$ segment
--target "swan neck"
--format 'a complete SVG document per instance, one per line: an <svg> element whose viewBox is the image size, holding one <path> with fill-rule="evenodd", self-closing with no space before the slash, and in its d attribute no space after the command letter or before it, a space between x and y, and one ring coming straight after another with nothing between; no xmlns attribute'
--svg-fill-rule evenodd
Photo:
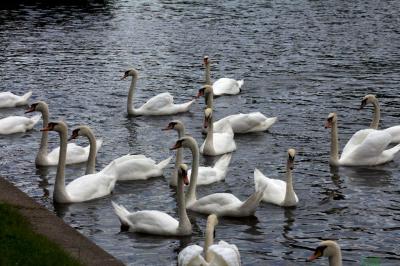
<svg viewBox="0 0 400 266"><path fill-rule="evenodd" d="M214 239L215 221L213 220L207 222L206 232L204 248L205 260L209 263L211 259L211 255L208 251L209 247L214 244Z"/></svg>
<svg viewBox="0 0 400 266"><path fill-rule="evenodd" d="M183 158L183 148L178 148L176 152L176 159L174 173L172 178L174 179L172 180L171 180L170 184L175 185L177 184L178 180L178 170L177 170L180 164L182 164ZM178 139L183 138L181 137L185 136L185 130L184 128L180 128L178 131Z"/></svg>
<svg viewBox="0 0 400 266"><path fill-rule="evenodd" d="M40 145L38 153L36 159L37 162L44 159L47 156L48 152L48 131L42 131L42 133ZM43 127L46 127L49 122L49 113L48 108L49 107L45 106L41 113L42 113L43 125Z"/></svg>
<svg viewBox="0 0 400 266"><path fill-rule="evenodd" d="M59 132L60 140L59 162L58 163L56 177L55 182L55 186L54 190L53 197L56 202L63 202L67 201L68 197L65 187L65 172L64 174L66 162L67 148L67 128L61 128L63 129Z"/></svg>
<svg viewBox="0 0 400 266"><path fill-rule="evenodd" d="M191 140L191 144L190 149L192 153L192 169L191 173L189 189L187 194L186 197L186 201L187 205L189 205L197 200L196 191L197 181L199 162L199 149L196 142L193 140Z"/></svg>
<svg viewBox="0 0 400 266"><path fill-rule="evenodd" d="M380 117L380 108L379 104L377 100L375 100L374 102L373 100L373 105L374 109L373 114L373 119L370 125L370 128L374 129L378 129L379 125Z"/></svg>
<svg viewBox="0 0 400 266"><path fill-rule="evenodd" d="M206 94L206 104L207 108L209 108L213 109L213 92L212 90Z"/></svg>
<svg viewBox="0 0 400 266"><path fill-rule="evenodd" d="M134 105L133 100L135 95L136 89L137 77L135 74L132 78L131 83L128 94L127 106L127 110L128 114L132 115L136 114L134 107Z"/></svg>
<svg viewBox="0 0 400 266"><path fill-rule="evenodd" d="M203 151L214 151L213 138L213 118L212 115L208 124L207 130L207 134L204 146ZM209 152L212 153L214 152Z"/></svg>
<svg viewBox="0 0 400 266"><path fill-rule="evenodd" d="M210 70L211 66L210 68L210 63L208 63L207 65L206 63L205 72L205 84L207 85L211 85Z"/></svg>
<svg viewBox="0 0 400 266"><path fill-rule="evenodd" d="M286 192L284 202L290 205L294 204L296 200L295 199L295 193L293 188L292 171L289 165L289 161L287 164L286 171Z"/></svg>
<svg viewBox="0 0 400 266"><path fill-rule="evenodd" d="M189 219L187 215L186 208L184 190L183 180L182 176L178 175L177 194L177 200L178 210L179 222L178 231L183 234L189 234L191 231L191 224Z"/></svg>
<svg viewBox="0 0 400 266"><path fill-rule="evenodd" d="M334 255L329 257L329 265L332 266L342 266L342 258L341 251L339 248Z"/></svg>
<svg viewBox="0 0 400 266"><path fill-rule="evenodd" d="M330 160L330 164L334 166L338 166L339 164L339 149L338 136L338 132L337 121L336 121L332 123L331 134L331 145Z"/></svg>
<svg viewBox="0 0 400 266"><path fill-rule="evenodd" d="M95 168L96 152L97 148L96 139L92 131L88 129L85 134L87 137L88 138L90 147L88 159L86 166L86 175L89 174L94 174L95 172Z"/></svg>

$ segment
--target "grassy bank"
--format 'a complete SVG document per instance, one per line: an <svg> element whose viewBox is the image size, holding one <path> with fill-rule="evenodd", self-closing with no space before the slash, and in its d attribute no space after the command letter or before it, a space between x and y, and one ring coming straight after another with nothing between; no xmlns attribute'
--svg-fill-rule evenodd
<svg viewBox="0 0 400 266"><path fill-rule="evenodd" d="M0 202L0 265L81 265L78 261L74 259L58 246L50 241L45 237L37 234L33 231L28 221L18 213L16 209L9 205Z"/></svg>

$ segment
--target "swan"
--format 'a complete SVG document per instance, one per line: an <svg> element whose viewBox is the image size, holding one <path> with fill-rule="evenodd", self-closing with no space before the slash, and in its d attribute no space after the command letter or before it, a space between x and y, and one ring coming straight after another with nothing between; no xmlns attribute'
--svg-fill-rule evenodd
<svg viewBox="0 0 400 266"><path fill-rule="evenodd" d="M342 260L341 249L338 243L334 241L330 240L325 240L327 241L322 241L315 250L313 255L308 258L307 261L313 261L318 258L323 256L329 258L329 265L332 266L342 266Z"/></svg>
<svg viewBox="0 0 400 266"><path fill-rule="evenodd" d="M58 122L52 122L48 123L47 127L43 128L42 131L55 131L59 133L60 141L60 147L59 162L56 175L53 196L53 201L60 203L71 203L88 201L94 199L103 197L109 195L112 191L116 182L116 177L110 165L98 173L94 174L85 175L76 179L75 179L66 186L65 183L65 174L64 174L66 162L67 146L67 126L64 122L60 121ZM89 161L95 160L95 155L93 148L90 156Z"/></svg>
<svg viewBox="0 0 400 266"><path fill-rule="evenodd" d="M48 132L43 130L39 149L34 163L38 166L57 166L59 159L59 147L56 148L49 152L48 151ZM80 163L88 161L90 150L90 145L83 147L79 146L74 143L68 143L67 148L66 163L67 165L72 164ZM49 111L47 103L43 101L39 101L32 104L24 113L39 112L42 114L43 122L43 126L47 125L49 121ZM103 141L102 139L95 140L96 146L96 154L102 145ZM94 172L94 165L93 170Z"/></svg>
<svg viewBox="0 0 400 266"><path fill-rule="evenodd" d="M375 95L374 95L369 94L363 97L361 104L360 109L363 109L366 105L370 103L373 105L374 109L373 115L373 119L370 125L370 128L374 129L378 129L380 118L380 108L378 100ZM396 125L398 126L393 126L383 130L384 131L388 133L392 136L392 143L399 143L400 141L400 125Z"/></svg>
<svg viewBox="0 0 400 266"><path fill-rule="evenodd" d="M229 78L220 78L212 84L212 85L214 89L214 95L218 96L223 95L235 95L240 93L241 89L242 85L243 87L244 80L237 80ZM207 85L211 85L210 74L210 67L211 63L208 57L209 56L205 56L203 60L205 66L206 78L206 83Z"/></svg>
<svg viewBox="0 0 400 266"><path fill-rule="evenodd" d="M185 136L177 141L171 149L176 149L181 147L190 149L192 153L192 170L190 180L191 180L186 197L186 208L200 213L209 214L215 213L218 216L243 217L255 215L254 214L262 198L265 187L261 188L259 191L255 191L247 200L243 202L233 195L229 193L216 193L197 199L196 195L196 191L199 163L199 151L197 143L191 136Z"/></svg>
<svg viewBox="0 0 400 266"><path fill-rule="evenodd" d="M357 131L351 138L343 149L340 159L338 153L339 148L338 139L337 117L336 113L330 113L325 124L325 128L331 128L331 141L330 164L334 166L344 165L345 166L370 166L382 164L391 161L396 153L400 150L400 144L399 144L392 148L386 149L392 139L390 134L381 130L367 129Z"/></svg>
<svg viewBox="0 0 400 266"><path fill-rule="evenodd" d="M214 131L218 132L222 131L225 124L227 122L231 125L232 129L235 134L239 133L239 134L255 132L266 131L277 121L277 117L267 117L260 112L253 112L245 114L240 113L238 114L230 115L217 121L213 123ZM213 87L205 85L198 91L197 97L204 96L206 100L206 104L208 108L213 108Z"/></svg>
<svg viewBox="0 0 400 266"><path fill-rule="evenodd" d="M11 116L1 119L0 120L0 135L2 134L4 135L18 133L23 133L27 131L32 129L36 123L40 120L41 116L42 115L37 115L29 118L30 117L18 116Z"/></svg>
<svg viewBox="0 0 400 266"><path fill-rule="evenodd" d="M289 149L286 167L286 182L281 180L276 179L272 179L265 176L257 169L255 169L254 174L254 178L256 190L258 190L258 188L266 185L267 187L265 191L262 199L263 201L286 207L292 206L296 206L298 202L298 198L293 188L292 179L292 172L294 163L295 153L296 153L295 149Z"/></svg>
<svg viewBox="0 0 400 266"><path fill-rule="evenodd" d="M216 182L224 180L227 174L228 168L232 156L231 152L220 157L213 167L205 166L199 166L198 172L197 185L207 185ZM174 120L169 123L167 127L162 130L176 130L178 133L178 139L182 138L185 134L185 128L182 122L178 120ZM182 164L183 152L183 148L178 148L176 156L176 165ZM172 187L177 185L177 179L175 171L171 179L170 177L169 183ZM189 169L188 174L190 177L191 169Z"/></svg>
<svg viewBox="0 0 400 266"><path fill-rule="evenodd" d="M215 227L218 223L218 217L214 214L208 215L205 237L204 249L197 245L192 245L188 246L181 251L178 256L178 266L196 266L194 265L203 266L219 265L232 266L241 266L240 258L240 254L238 249L236 245L230 244L224 241L221 241L217 244L213 244L214 239ZM201 256L204 252L205 257Z"/></svg>
<svg viewBox="0 0 400 266"><path fill-rule="evenodd" d="M149 178L163 175L163 170L169 163L172 158L172 156L163 161L158 164L153 160L149 158L144 155L132 155L128 154L118 158L114 160L112 166L113 170L116 174L118 181L124 180L145 180ZM82 125L75 129L73 131L70 139L75 139L79 136L85 136L89 139L91 150L94 145L95 148L95 138L93 133L91 129L87 126ZM95 172L95 161L93 160L92 162L88 161L88 164L86 174Z"/></svg>
<svg viewBox="0 0 400 266"><path fill-rule="evenodd" d="M128 115L136 116L143 115L170 115L182 112L188 111L190 107L193 103L195 99L185 103L181 104L173 104L173 96L167 92L159 94L155 96L150 99L138 109L135 109L133 105L133 100L136 90L136 84L138 77L138 71L134 69L129 69L123 74L125 75L121 78L125 80L128 76L132 76L132 79L129 91L128 98L127 107Z"/></svg>
<svg viewBox="0 0 400 266"><path fill-rule="evenodd" d="M139 211L131 213L122 206L112 202L115 212L121 223L121 229L130 231L156 235L173 236L178 236L191 235L192 231L192 226L186 212L184 193L184 183L188 185L187 170L187 165L181 164L178 169L177 201L179 221L167 214L163 212L151 210Z"/></svg>
<svg viewBox="0 0 400 266"><path fill-rule="evenodd" d="M211 108L206 108L204 112L205 116L204 123L204 127L207 128L207 135L205 140L200 148L200 152L205 155L209 155L214 156L232 152L236 150L236 144L234 140L234 134L231 127L229 123L224 123L223 131L217 132L213 132L213 112Z"/></svg>
<svg viewBox="0 0 400 266"><path fill-rule="evenodd" d="M30 91L23 95L22 96L18 96L8 91L6 92L0 92L0 108L6 108L19 106L27 104L28 100L31 96L32 95L32 91Z"/></svg>

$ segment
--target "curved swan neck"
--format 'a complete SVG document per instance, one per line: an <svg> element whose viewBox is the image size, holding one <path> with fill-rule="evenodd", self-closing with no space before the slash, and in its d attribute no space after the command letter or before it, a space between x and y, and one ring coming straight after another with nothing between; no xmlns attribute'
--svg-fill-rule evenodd
<svg viewBox="0 0 400 266"><path fill-rule="evenodd" d="M53 195L53 200L57 202L67 202L69 197L68 196L65 187L65 172L64 174L66 162L67 148L67 141L68 137L67 132L67 126L64 124L59 131L60 141L59 161L58 164L54 190Z"/></svg>
<svg viewBox="0 0 400 266"><path fill-rule="evenodd" d="M187 215L186 208L184 192L183 178L178 172L177 196L178 214L179 218L179 222L178 231L181 233L185 234L189 234L190 233L192 228L191 225L190 221Z"/></svg>
<svg viewBox="0 0 400 266"><path fill-rule="evenodd" d="M96 139L94 135L92 130L89 127L83 126L80 127L81 134L86 136L88 138L90 147L88 159L86 166L86 171L85 173L86 175L95 173L95 168L96 152L97 148Z"/></svg>
<svg viewBox="0 0 400 266"><path fill-rule="evenodd" d="M48 153L47 148L48 150L48 131L42 131L42 135L39 149L38 153L36 157L36 162L41 161L39 160L44 160ZM43 102L41 111L42 115L43 123L43 127L46 127L49 122L49 112L47 104L44 103Z"/></svg>
<svg viewBox="0 0 400 266"><path fill-rule="evenodd" d="M176 159L174 172L173 177L174 180L171 181L171 184L177 184L178 176L178 170L177 170L180 164L182 163L183 159L183 148L178 148L176 152ZM184 127L177 129L178 135L178 139L179 139L185 136L185 129Z"/></svg>
<svg viewBox="0 0 400 266"><path fill-rule="evenodd" d="M127 111L129 115L134 115L136 114L133 101L134 96L136 91L136 87L137 79L138 79L136 75L132 76L131 84L129 90L127 104Z"/></svg>
<svg viewBox="0 0 400 266"><path fill-rule="evenodd" d="M194 139L191 139L190 143L190 147L189 147L192 153L192 168L190 180L190 183L188 191L186 195L186 201L187 205L189 205L197 200L196 191L197 181L199 162L199 149L197 143Z"/></svg>
<svg viewBox="0 0 400 266"><path fill-rule="evenodd" d="M208 262L210 262L211 258L209 253L208 250L211 245L213 245L214 239L214 235L215 227L218 223L218 220L216 216L214 215L210 215L208 218L207 222L206 231L205 241L204 248L205 260Z"/></svg>
<svg viewBox="0 0 400 266"><path fill-rule="evenodd" d="M380 108L379 103L377 99L375 99L372 103L374 107L374 110L373 119L370 125L370 128L374 129L378 129L379 125L380 117Z"/></svg>
<svg viewBox="0 0 400 266"><path fill-rule="evenodd" d="M342 259L341 252L339 249L338 253L333 256L330 256L329 259L329 265L332 266L342 266Z"/></svg>
<svg viewBox="0 0 400 266"><path fill-rule="evenodd" d="M330 165L337 166L339 165L339 149L338 136L338 132L337 121L335 121L332 123L331 134L331 144L330 161Z"/></svg>

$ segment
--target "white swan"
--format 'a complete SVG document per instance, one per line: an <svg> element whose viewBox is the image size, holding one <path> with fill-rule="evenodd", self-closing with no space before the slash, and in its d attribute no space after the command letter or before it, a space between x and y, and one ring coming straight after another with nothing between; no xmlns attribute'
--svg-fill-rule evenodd
<svg viewBox="0 0 400 266"><path fill-rule="evenodd" d="M233 115L230 115L215 122L214 123L214 131L219 132L223 130L226 122L230 124L234 133L245 133L265 131L269 129L277 120L277 117L267 117L260 112L250 112L252 113L244 114L241 113ZM198 91L197 97L204 96L206 100L206 104L208 108L213 108L213 87L205 85Z"/></svg>
<svg viewBox="0 0 400 266"><path fill-rule="evenodd" d="M135 212L131 213L124 208L124 207L112 202L115 212L121 223L121 229L130 231L156 235L175 236L191 235L192 231L192 227L186 211L184 195L184 183L188 185L187 170L187 165L183 164L179 165L178 174L177 199L179 221L164 212L148 210Z"/></svg>
<svg viewBox="0 0 400 266"><path fill-rule="evenodd" d="M223 131L218 132L214 132L213 127L213 112L211 108L206 108L204 112L205 114L204 127L207 128L207 136L205 140L200 148L200 152L205 155L209 155L214 156L232 152L236 150L236 144L234 140L234 135L231 127L229 123L225 123Z"/></svg>
<svg viewBox="0 0 400 266"><path fill-rule="evenodd" d="M228 169L228 167L232 156L231 152L220 157L213 167L207 166L199 166L198 172L197 185L206 185L223 180L225 179ZM167 127L162 130L176 130L178 133L178 139L182 138L185 134L185 128L182 122L178 120L174 120L169 123ZM182 164L182 156L183 148L178 148L176 156L176 165ZM177 182L177 177L175 171L173 175L170 179L168 183L172 186L176 186ZM189 169L188 174L190 177L191 169Z"/></svg>
<svg viewBox="0 0 400 266"><path fill-rule="evenodd" d="M330 164L336 166L342 165L347 166L360 166L365 165L369 166L382 164L391 161L396 153L400 150L400 144L399 144L392 148L386 150L392 139L390 134L381 130L367 129L357 131L351 138L343 149L340 159L338 153L339 148L338 139L337 117L336 113L330 113L325 124L325 128L331 128L331 141Z"/></svg>
<svg viewBox="0 0 400 266"><path fill-rule="evenodd" d="M173 96L167 92L159 94L155 96L150 99L138 109L135 109L133 105L133 100L136 90L136 84L138 77L138 71L134 69L130 69L125 72L122 78L123 79L127 78L128 76L132 76L132 79L129 91L128 98L127 107L128 115L136 116L143 115L170 115L182 112L187 112L195 100L192 100L186 103L180 104L173 104Z"/></svg>
<svg viewBox="0 0 400 266"><path fill-rule="evenodd" d="M171 149L175 149L183 147L191 150L192 154L192 170L190 179L191 181L186 197L186 207L191 210L201 213L208 214L214 213L218 216L245 217L254 215L255 212L262 198L265 187L253 193L247 200L243 202L233 195L229 193L216 193L197 199L196 194L196 189L199 164L199 151L197 143L191 136L185 136L177 141Z"/></svg>
<svg viewBox="0 0 400 266"><path fill-rule="evenodd" d="M363 109L366 105L370 103L373 105L374 109L373 115L373 119L370 125L370 128L374 129L378 129L380 118L380 108L378 100L375 95L370 94L363 97L361 104L360 109ZM392 143L399 143L400 141L400 125L396 125L398 126L393 126L383 130L384 131L388 133L392 136Z"/></svg>
<svg viewBox="0 0 400 266"><path fill-rule="evenodd" d="M212 84L212 85L214 89L214 95L218 96L223 95L235 95L240 93L241 89L242 85L243 87L244 80L237 80L229 78L220 78ZM211 85L210 74L210 67L211 63L208 57L206 55L203 60L205 66L206 76L206 83L207 85Z"/></svg>
<svg viewBox="0 0 400 266"><path fill-rule="evenodd" d="M109 165L101 171L95 174L91 174L80 177L74 180L65 187L65 174L64 174L66 162L67 146L67 125L63 122L50 122L46 127L41 130L46 131L55 131L59 133L60 139L60 149L59 162L56 175L53 196L53 201L60 203L67 203L82 202L106 196L110 194L115 186L116 178L115 174ZM95 160L96 153L91 152L89 160Z"/></svg>
<svg viewBox="0 0 400 266"><path fill-rule="evenodd" d="M145 180L154 177L163 175L163 170L169 163L172 158L172 156L162 161L158 165L153 159L149 158L144 155L132 155L128 154L113 160L111 168L116 175L118 181L135 180ZM92 149L92 143L95 143L95 138L90 128L86 126L80 126L74 130L70 139L75 139L79 136L86 136L89 140ZM89 160L87 169L89 169L94 173L94 160L89 166ZM88 170L87 170L86 174L88 174Z"/></svg>
<svg viewBox="0 0 400 266"><path fill-rule="evenodd" d="M225 241L221 241L217 244L213 244L214 239L215 227L218 223L217 217L214 213L208 216L205 236L204 251L203 252L203 248L197 245L192 245L188 246L181 251L178 256L178 266L210 266L212 265L239 266L241 265L239 249L235 246L237 245L229 244ZM204 258L201 254L204 253Z"/></svg>
<svg viewBox="0 0 400 266"><path fill-rule="evenodd" d="M56 148L48 152L48 132L43 130L39 149L35 161L36 165L41 166L54 166L58 164L59 158L59 147ZM79 146L74 143L68 143L67 148L66 163L67 165L72 164L80 163L88 161L90 150L90 145L83 147ZM48 105L43 101L39 101L34 103L27 109L25 113L35 112L41 112L43 121L43 126L47 125L49 121L49 114ZM96 145L96 154L102 145L103 141L102 139L95 139Z"/></svg>
<svg viewBox="0 0 400 266"><path fill-rule="evenodd" d="M313 261L318 258L323 256L329 258L329 265L332 266L342 266L342 260L341 249L339 245L337 242L330 240L325 240L327 241L322 241L315 250L313 255L308 258L307 260L309 261Z"/></svg>
<svg viewBox="0 0 400 266"><path fill-rule="evenodd" d="M18 96L8 91L6 92L0 92L0 108L17 107L15 106L26 105L29 99L33 93L30 91L25 94L21 96Z"/></svg>
<svg viewBox="0 0 400 266"><path fill-rule="evenodd" d="M272 179L265 176L256 168L254 172L254 178L256 191L260 187L268 186L264 192L263 197L263 201L286 207L291 206L296 206L299 200L293 188L292 177L292 173L294 162L295 155L296 151L293 149L289 149L286 167L286 182L281 180L276 179Z"/></svg>
<svg viewBox="0 0 400 266"><path fill-rule="evenodd" d="M36 123L40 120L41 116L42 115L37 115L32 117L16 116L11 116L1 119L0 120L0 134L7 135L7 134L22 133L32 129Z"/></svg>

